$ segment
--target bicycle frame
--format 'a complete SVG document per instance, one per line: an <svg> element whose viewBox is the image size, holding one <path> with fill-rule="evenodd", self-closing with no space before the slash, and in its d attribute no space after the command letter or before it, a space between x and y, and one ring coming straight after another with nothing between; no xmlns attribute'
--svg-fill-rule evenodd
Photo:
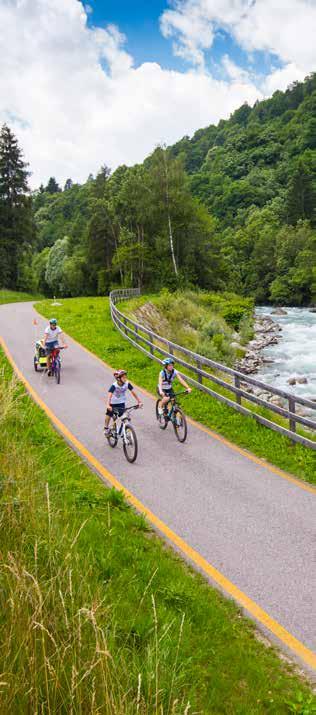
<svg viewBox="0 0 316 715"><path fill-rule="evenodd" d="M174 413L176 407L178 404L176 399L179 395L188 394L188 390L184 390L173 394L170 398L168 402L167 404L166 402L166 408L168 408L168 406L171 402L171 406L169 411L168 409L168 415L166 415L167 418L171 421L172 421L173 411Z"/></svg>
<svg viewBox="0 0 316 715"><path fill-rule="evenodd" d="M131 418L128 413L133 410L139 409L139 405L134 405L127 408L121 416L120 416L114 412L113 417L112 415L113 424L109 431L114 430L117 437L122 439L125 444L127 442L125 429L126 427L126 423L131 421ZM121 422L118 430L116 423L119 418Z"/></svg>

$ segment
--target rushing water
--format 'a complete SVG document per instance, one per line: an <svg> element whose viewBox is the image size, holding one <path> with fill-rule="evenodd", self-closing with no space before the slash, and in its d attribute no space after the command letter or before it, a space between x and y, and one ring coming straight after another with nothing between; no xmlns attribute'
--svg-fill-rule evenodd
<svg viewBox="0 0 316 715"><path fill-rule="evenodd" d="M285 308L287 315L271 315L273 308L269 307L258 307L255 313L259 315L269 315L281 326L282 330L278 335L280 339L278 344L269 346L262 351L263 356L273 360L273 363L267 363L257 374L258 378L277 387L293 392L306 398L316 398L316 313L312 313L306 308ZM291 387L286 380L292 377L303 377L307 378L307 384L297 384Z"/></svg>

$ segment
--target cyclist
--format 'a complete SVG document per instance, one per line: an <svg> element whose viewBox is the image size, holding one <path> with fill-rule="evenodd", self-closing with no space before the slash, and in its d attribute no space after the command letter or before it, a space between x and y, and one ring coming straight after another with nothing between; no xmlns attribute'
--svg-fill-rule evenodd
<svg viewBox="0 0 316 715"><path fill-rule="evenodd" d="M119 369L114 372L114 376L115 380L109 388L106 410L104 429L105 436L109 433L109 423L114 411L119 417L124 413L126 406L127 391L130 391L133 396L140 407L142 407L142 403L135 391L131 383L127 379L127 371L123 369Z"/></svg>
<svg viewBox="0 0 316 715"><path fill-rule="evenodd" d="M191 389L184 379L180 376L178 372L174 367L175 362L173 358L167 358L162 361L163 367L159 374L158 393L162 398L160 401L158 409L161 416L168 402L174 393L173 388L173 381L177 378L181 384L185 387L189 394L191 391Z"/></svg>
<svg viewBox="0 0 316 715"><path fill-rule="evenodd" d="M52 374L51 373L51 353L53 349L59 347L59 337L61 338L64 348L67 348L63 335L62 331L55 318L49 319L49 325L45 328L44 335L43 343L46 351L48 375Z"/></svg>

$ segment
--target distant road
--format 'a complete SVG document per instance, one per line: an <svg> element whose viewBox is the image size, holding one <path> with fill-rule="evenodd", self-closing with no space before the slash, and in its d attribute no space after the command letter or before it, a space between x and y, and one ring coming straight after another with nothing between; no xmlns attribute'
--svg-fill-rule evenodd
<svg viewBox="0 0 316 715"><path fill-rule="evenodd" d="M145 409L134 413L133 420L139 438L139 454L136 464L128 464L121 449L112 450L105 441L103 433L104 399L113 374L102 362L69 338L69 349L63 353L62 383L59 387L43 373L35 373L33 366L35 318L41 334L46 323L35 311L31 303L0 305L0 334L19 370L47 407L94 458L104 467L151 512L157 517L153 522L174 543L178 534L178 548L206 572L205 563L212 565L207 572L229 594L240 600L235 586L245 597L242 602L247 605L247 596L255 604L249 603L248 612L266 627L272 637L282 638L278 645L289 648L298 657L316 669L316 631L315 574L316 536L316 492L313 488L282 476L262 462L231 446L224 440L193 424L189 424L188 441L183 445L177 442L171 426L163 433L156 425L153 400L146 393L142 394ZM133 365L127 365L131 380L133 380ZM289 638L283 637L283 628L288 632ZM264 622L261 609L268 615Z"/></svg>

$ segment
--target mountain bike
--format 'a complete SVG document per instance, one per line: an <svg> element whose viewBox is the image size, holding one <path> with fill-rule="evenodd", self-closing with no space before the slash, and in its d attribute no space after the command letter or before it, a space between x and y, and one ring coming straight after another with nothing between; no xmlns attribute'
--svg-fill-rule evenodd
<svg viewBox="0 0 316 715"><path fill-rule="evenodd" d="M168 425L168 422L172 422L174 429L178 441L184 443L187 437L187 422L184 414L177 401L177 396L184 394L188 394L187 390L176 393L173 393L164 409L162 414L159 413L159 405L161 398L156 401L156 418L161 429L165 430Z"/></svg>
<svg viewBox="0 0 316 715"><path fill-rule="evenodd" d="M113 423L106 436L109 444L113 449L117 444L120 437L123 443L123 451L128 462L132 463L136 460L138 452L138 443L136 433L134 429L130 423L131 419L130 413L132 410L139 409L139 405L134 405L126 409L120 418L114 407L113 408L112 419ZM117 423L118 418L120 421L119 429Z"/></svg>
<svg viewBox="0 0 316 715"><path fill-rule="evenodd" d="M63 346L59 346L61 347L55 348L51 351L51 363L50 368L51 376L55 376L56 383L60 385L61 371L61 365L60 350L65 349Z"/></svg>

